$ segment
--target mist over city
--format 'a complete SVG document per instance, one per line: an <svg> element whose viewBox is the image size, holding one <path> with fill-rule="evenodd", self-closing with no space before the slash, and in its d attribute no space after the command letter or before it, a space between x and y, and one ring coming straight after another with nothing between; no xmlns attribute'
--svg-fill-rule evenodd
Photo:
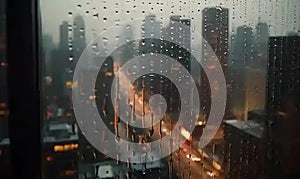
<svg viewBox="0 0 300 179"><path fill-rule="evenodd" d="M119 1L83 1L41 0L39 4L39 49L38 58L40 65L41 84L42 126L41 130L42 146L43 178L74 178L83 179L106 178L272 178L297 178L300 174L299 156L300 101L300 1L294 0L247 1L241 0L215 1L211 0L197 1L137 1L133 0ZM3 82L0 87L4 89L0 94L0 150L9 151L10 142L8 128L9 108L7 104L9 87ZM5 49L0 47L0 73L6 76L7 61ZM0 166L8 166L9 157L2 157L0 161ZM9 176L5 170L0 169L0 176ZM5 36L4 29L0 36Z"/></svg>

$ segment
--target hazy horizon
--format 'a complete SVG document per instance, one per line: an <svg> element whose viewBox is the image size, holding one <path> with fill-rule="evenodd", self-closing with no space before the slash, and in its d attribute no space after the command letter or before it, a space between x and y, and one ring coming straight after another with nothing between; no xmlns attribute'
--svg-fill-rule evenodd
<svg viewBox="0 0 300 179"><path fill-rule="evenodd" d="M300 1L296 0L272 0L268 1L244 0L237 2L234 0L229 0L222 2L219 0L207 0L199 2L193 0L189 1L169 1L163 2L147 0L139 2L133 0L119 1L108 1L104 0L100 2L96 0L89 1L81 0L68 1L54 0L42 0L40 6L41 6L42 26L43 34L48 34L52 36L55 44L58 44L59 32L59 25L66 20L69 24L73 24L73 19L76 15L80 15L84 17L86 28L86 36L87 42L91 41L95 35L100 33L103 29L114 25L116 21L126 21L132 18L143 18L150 14L154 14L158 20L164 17L164 21L173 15L181 15L182 17L191 19L192 29L201 34L202 14L202 10L207 7L221 6L229 9L229 34L235 33L237 26L246 25L254 28L258 22L264 22L268 24L270 29L270 34L274 36L283 35L290 31L298 31L300 28ZM98 13L98 18L92 16ZM68 15L71 11L72 16Z"/></svg>

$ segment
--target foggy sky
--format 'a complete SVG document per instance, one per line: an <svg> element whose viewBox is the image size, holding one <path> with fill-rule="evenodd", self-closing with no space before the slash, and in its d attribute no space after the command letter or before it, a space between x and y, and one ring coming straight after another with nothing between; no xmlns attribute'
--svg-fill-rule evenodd
<svg viewBox="0 0 300 179"><path fill-rule="evenodd" d="M192 28L201 34L202 10L206 7L220 6L229 8L229 26L230 34L234 32L239 25L248 25L254 28L258 22L265 22L269 25L271 35L284 35L289 31L298 31L300 28L300 0L187 0L183 1L175 0L162 0L158 1L152 0L93 0L89 1L83 0L41 0L40 4L41 10L43 33L52 35L54 40L57 44L59 36L59 25L64 21L68 21L71 25L73 18L77 15L83 15L86 25L86 33L87 41L92 40L93 35L100 33L103 29L114 25L116 19L122 21L126 21L132 18L143 18L147 15L151 14L155 14L158 19L162 18L167 19L172 15L179 15L192 19ZM99 18L96 18L92 15L99 13ZM108 18L104 23L103 18ZM72 11L72 17L68 14Z"/></svg>

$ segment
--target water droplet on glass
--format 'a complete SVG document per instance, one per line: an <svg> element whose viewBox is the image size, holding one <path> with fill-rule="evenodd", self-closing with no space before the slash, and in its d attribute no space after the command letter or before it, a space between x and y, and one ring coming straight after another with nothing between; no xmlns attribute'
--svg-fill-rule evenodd
<svg viewBox="0 0 300 179"><path fill-rule="evenodd" d="M93 14L93 17L97 19L98 17L99 19L99 13L95 13L97 14Z"/></svg>

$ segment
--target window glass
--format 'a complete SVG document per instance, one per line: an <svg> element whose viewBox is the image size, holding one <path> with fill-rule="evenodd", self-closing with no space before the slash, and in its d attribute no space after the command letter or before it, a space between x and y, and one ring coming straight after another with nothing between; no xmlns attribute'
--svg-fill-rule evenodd
<svg viewBox="0 0 300 179"><path fill-rule="evenodd" d="M300 0L276 0L264 1L231 0L225 1L215 0L193 1L172 0L168 1L135 0L117 1L91 1L41 0L43 62L44 66L44 100L43 139L43 172L45 178L194 178L252 178L257 177L268 178L300 176L299 154L300 147L298 130L299 126L300 56Z"/></svg>

